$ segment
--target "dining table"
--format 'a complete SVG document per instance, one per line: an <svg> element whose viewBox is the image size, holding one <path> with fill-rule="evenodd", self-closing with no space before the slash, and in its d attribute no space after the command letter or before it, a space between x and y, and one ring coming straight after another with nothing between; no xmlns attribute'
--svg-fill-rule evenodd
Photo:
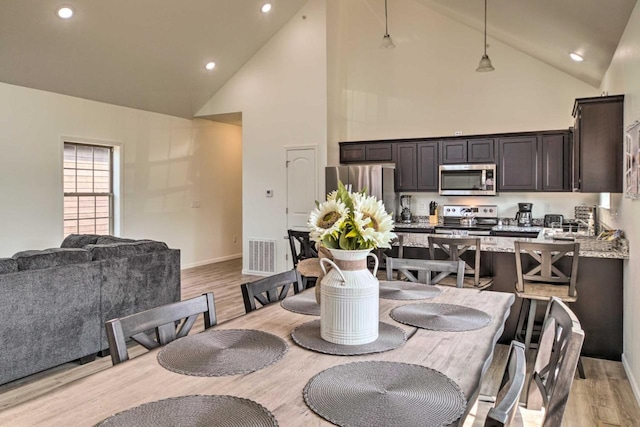
<svg viewBox="0 0 640 427"><path fill-rule="evenodd" d="M452 424L462 424L467 413L479 393L483 377L492 361L495 346L504 329L504 324L514 300L514 294L437 286L443 293L431 299L419 301L380 298L379 311L380 321L401 328L408 340L393 350L369 354L349 356L328 354L309 350L296 343L291 336L293 329L321 317L292 312L275 303L217 325L198 334L224 330L254 330L266 332L281 338L289 346L283 356L273 363L253 372L221 376L200 376L186 375L166 369L157 361L162 348L157 348L132 359L86 377L78 379L51 392L0 412L0 425L23 426L29 425L66 426L94 425L115 414L146 403L174 397L194 395L229 395L257 402L272 413L280 426L322 426L331 424L308 407L303 397L304 386L316 375L328 369L353 362L373 361L398 362L423 366L440 372L458 385L468 403L464 414ZM395 321L389 313L395 308L417 302L458 305L479 310L490 316L490 322L481 328L467 331L448 331L419 328Z"/></svg>

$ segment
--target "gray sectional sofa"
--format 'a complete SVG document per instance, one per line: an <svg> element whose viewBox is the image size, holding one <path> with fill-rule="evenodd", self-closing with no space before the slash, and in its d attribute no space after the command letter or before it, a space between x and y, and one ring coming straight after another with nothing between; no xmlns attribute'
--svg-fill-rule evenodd
<svg viewBox="0 0 640 427"><path fill-rule="evenodd" d="M65 239L60 248L19 252L11 258L0 259L0 385L61 364L79 359L90 360L98 353L107 354L108 345L104 328L105 321L180 300L180 251L168 248L164 242L124 239L109 236L87 235L71 235Z"/></svg>

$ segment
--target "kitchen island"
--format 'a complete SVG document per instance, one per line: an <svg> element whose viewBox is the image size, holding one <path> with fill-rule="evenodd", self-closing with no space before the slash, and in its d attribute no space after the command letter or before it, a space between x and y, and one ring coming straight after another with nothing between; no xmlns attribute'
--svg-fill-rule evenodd
<svg viewBox="0 0 640 427"><path fill-rule="evenodd" d="M628 247L623 239L616 248L609 242L598 241L593 238L578 238L577 242L581 243L577 283L578 301L569 305L576 314L586 332L582 355L620 361L622 353L623 267L624 260L629 258ZM544 230L541 229L538 238L522 238L487 236L480 237L482 254L481 259L481 275L494 276L494 284L490 289L495 291L513 293L515 288L516 274L514 251L514 241L555 242L544 238ZM428 234L421 232L397 232L402 238L405 258L429 259ZM517 298L500 341L506 343L513 339L522 300ZM537 312L540 319L544 314L544 307ZM397 246L391 253L397 253ZM566 258L559 263L570 261ZM567 241L555 241L560 244Z"/></svg>

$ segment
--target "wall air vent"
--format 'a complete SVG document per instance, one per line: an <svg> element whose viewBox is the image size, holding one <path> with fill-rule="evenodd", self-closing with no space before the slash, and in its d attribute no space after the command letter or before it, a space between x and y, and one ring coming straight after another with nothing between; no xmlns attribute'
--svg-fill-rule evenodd
<svg viewBox="0 0 640 427"><path fill-rule="evenodd" d="M267 240L249 239L249 265L248 267L249 273L276 273L276 268L275 264L276 256L276 240Z"/></svg>

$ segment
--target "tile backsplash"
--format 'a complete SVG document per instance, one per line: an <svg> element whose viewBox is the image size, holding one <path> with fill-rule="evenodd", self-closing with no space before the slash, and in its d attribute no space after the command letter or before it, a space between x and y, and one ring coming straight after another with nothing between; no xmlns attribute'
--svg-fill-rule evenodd
<svg viewBox="0 0 640 427"><path fill-rule="evenodd" d="M470 205L497 205L500 218L514 218L518 210L518 203L523 202L533 203L533 218L543 218L545 214L561 214L566 218L573 218L575 214L574 207L580 205L597 205L599 201L599 194L573 193L508 193L504 192L494 197L454 196L441 196L436 193L401 193L402 195L407 194L412 196L411 207L413 215L418 216L429 215L429 201L436 201L439 207L446 204L451 205L455 204Z"/></svg>

